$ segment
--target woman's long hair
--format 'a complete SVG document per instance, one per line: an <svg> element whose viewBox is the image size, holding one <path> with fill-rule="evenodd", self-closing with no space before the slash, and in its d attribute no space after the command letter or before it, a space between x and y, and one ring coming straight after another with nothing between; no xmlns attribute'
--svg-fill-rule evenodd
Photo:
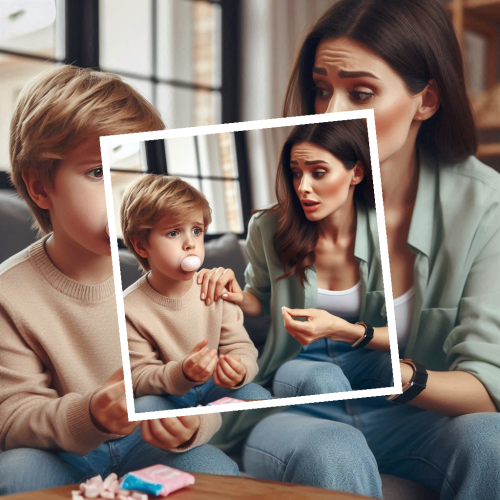
<svg viewBox="0 0 500 500"><path fill-rule="evenodd" d="M445 161L458 162L477 151L477 136L470 104L466 91L462 57L459 44L450 19L444 8L438 0L342 0L328 9L307 34L294 62L286 94L283 111L284 116L293 116L314 114L313 71L316 49L323 38L348 38L375 52L399 74L411 95L422 91L431 79L435 80L440 100L440 107L432 117L422 123L416 142L427 147Z"/></svg>
<svg viewBox="0 0 500 500"><path fill-rule="evenodd" d="M306 142L314 144L328 151L340 161L347 170L352 170L358 163L364 170L364 179L355 187L354 197L370 205L374 205L374 197L367 127L365 119L349 120L296 126L287 138L282 148L276 176L275 190L278 203L266 211L280 214L274 239L274 247L284 273L277 281L295 274L302 285L307 282L306 271L315 264L315 248L319 237L318 223L307 219L294 187L292 171L290 167L291 150L294 144Z"/></svg>

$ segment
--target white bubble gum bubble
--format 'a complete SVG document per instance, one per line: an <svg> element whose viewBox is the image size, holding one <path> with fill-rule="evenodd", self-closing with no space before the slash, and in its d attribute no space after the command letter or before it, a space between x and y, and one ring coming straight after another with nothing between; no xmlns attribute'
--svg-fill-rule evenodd
<svg viewBox="0 0 500 500"><path fill-rule="evenodd" d="M181 267L184 271L188 272L195 271L201 267L201 261L199 257L197 256L189 256L184 258L181 262Z"/></svg>

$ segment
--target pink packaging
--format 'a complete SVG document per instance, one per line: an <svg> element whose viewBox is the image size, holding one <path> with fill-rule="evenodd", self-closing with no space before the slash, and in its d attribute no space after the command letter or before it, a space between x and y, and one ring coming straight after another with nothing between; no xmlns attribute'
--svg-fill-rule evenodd
<svg viewBox="0 0 500 500"><path fill-rule="evenodd" d="M225 397L210 403L206 406L222 405L234 403L237 403L246 402L246 401L228 397Z"/></svg>
<svg viewBox="0 0 500 500"><path fill-rule="evenodd" d="M123 489L130 489L137 490L165 497L171 493L185 487L195 483L195 478L191 474L163 465L157 465L131 472L125 475L120 486Z"/></svg>

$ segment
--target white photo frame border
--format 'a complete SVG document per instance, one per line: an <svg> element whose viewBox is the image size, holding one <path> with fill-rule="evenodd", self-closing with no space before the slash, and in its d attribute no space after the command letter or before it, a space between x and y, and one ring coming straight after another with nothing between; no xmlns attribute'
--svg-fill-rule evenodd
<svg viewBox="0 0 500 500"><path fill-rule="evenodd" d="M141 133L101 136L100 141L109 231L117 310L127 407L129 421L138 421L151 419L225 412L252 409L287 406L298 404L354 399L365 397L382 396L401 393L402 389L392 290L382 190L374 114L373 109L263 120L158 131ZM111 179L109 151L116 145L132 142L253 130L358 119L367 119L369 145L372 167L372 173L384 288L389 334L391 358L393 372L394 386L385 388L357 390L347 392L274 399L222 405L175 409L140 413L135 412L122 287Z"/></svg>

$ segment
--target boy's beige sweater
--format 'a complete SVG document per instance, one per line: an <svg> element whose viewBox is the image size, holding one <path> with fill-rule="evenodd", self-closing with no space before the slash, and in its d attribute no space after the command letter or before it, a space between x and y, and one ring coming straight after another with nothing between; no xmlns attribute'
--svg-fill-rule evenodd
<svg viewBox="0 0 500 500"><path fill-rule="evenodd" d="M189 290L182 298L168 298L155 291L144 276L126 290L124 296L125 313L134 392L137 397L154 394L166 394L181 396L200 383L193 383L183 375L182 362L196 344L207 338L209 349L217 349L219 354L238 354L247 371L243 381L236 387L240 387L252 381L258 371L257 358L258 353L243 326L243 313L238 306L222 299L208 306L200 299L201 285L196 284L196 273Z"/></svg>
<svg viewBox="0 0 500 500"><path fill-rule="evenodd" d="M47 236L9 259L0 265L0 449L5 450L23 447L70 452L83 455L98 447L104 442L121 436L102 432L95 427L89 412L89 404L92 394L101 387L105 380L121 366L121 357L113 277L98 285L85 285L68 278L54 266L46 254L44 246ZM173 451L182 451L208 441L213 434L213 428L201 419L200 429L187 446Z"/></svg>

